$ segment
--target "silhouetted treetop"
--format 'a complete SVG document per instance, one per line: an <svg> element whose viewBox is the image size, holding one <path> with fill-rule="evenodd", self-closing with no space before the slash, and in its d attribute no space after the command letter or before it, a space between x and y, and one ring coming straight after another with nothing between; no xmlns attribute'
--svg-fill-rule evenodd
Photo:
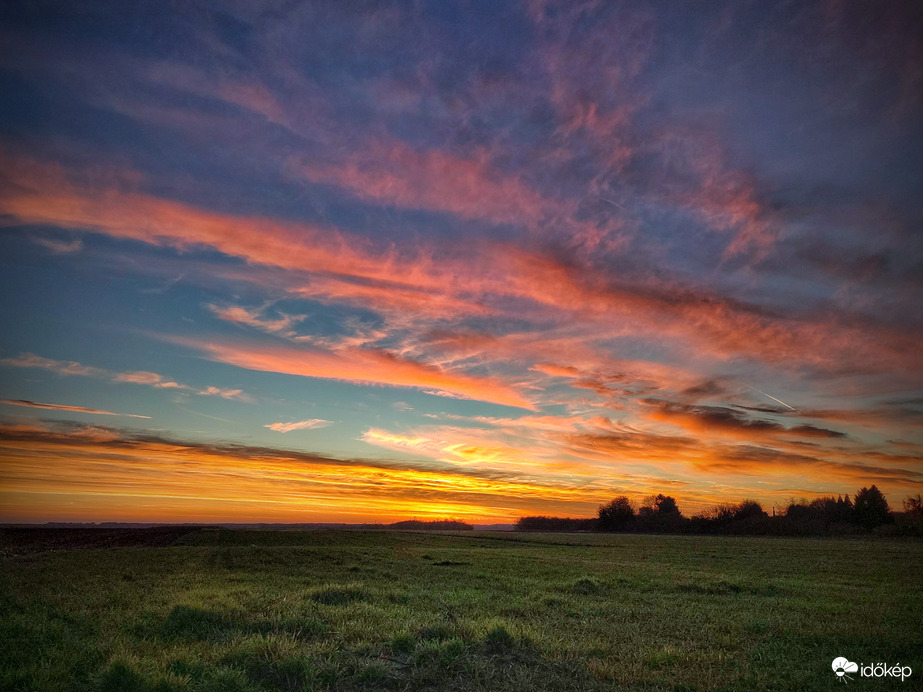
<svg viewBox="0 0 923 692"><path fill-rule="evenodd" d="M628 497L624 496L618 496L608 503L601 506L598 511L599 528L604 531L617 531L626 528L635 519L635 514L634 509Z"/></svg>
<svg viewBox="0 0 923 692"><path fill-rule="evenodd" d="M867 529L871 529L891 521L890 509L884 496L876 486L872 484L871 488L862 488L856 493L854 504L855 521L860 526Z"/></svg>

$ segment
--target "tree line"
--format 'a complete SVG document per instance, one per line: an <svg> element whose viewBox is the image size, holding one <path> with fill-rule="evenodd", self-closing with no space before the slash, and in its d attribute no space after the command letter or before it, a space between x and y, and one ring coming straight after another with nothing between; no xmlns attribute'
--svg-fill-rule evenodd
<svg viewBox="0 0 923 692"><path fill-rule="evenodd" d="M918 494L903 501L903 512L892 512L885 496L876 485L859 489L852 498L848 495L822 497L812 500L791 501L787 506L769 514L758 501L748 499L736 504L722 504L689 517L683 515L674 497L659 494L646 497L638 507L626 496L619 496L599 507L596 518L573 518L538 516L521 517L516 524L516 529L522 531L592 531L615 532L761 535L848 535L866 533L897 536L923 536L923 498Z"/></svg>

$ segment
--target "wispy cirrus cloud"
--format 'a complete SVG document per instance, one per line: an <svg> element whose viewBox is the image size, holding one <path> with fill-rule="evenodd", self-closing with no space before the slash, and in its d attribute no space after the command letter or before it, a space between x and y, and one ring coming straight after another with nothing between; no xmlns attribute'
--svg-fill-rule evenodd
<svg viewBox="0 0 923 692"><path fill-rule="evenodd" d="M171 341L202 351L214 360L253 370L369 384L416 388L448 393L455 396L522 408L533 408L532 404L513 387L495 379L469 376L446 371L440 368L406 359L384 350L347 347L333 351L316 348L302 348L272 344L247 344L176 338Z"/></svg>
<svg viewBox="0 0 923 692"><path fill-rule="evenodd" d="M97 415L119 416L146 419L150 419L150 416L124 413L119 413L92 408L78 406L37 402L26 400L18 400L0 399L0 404L50 410L83 413Z"/></svg>
<svg viewBox="0 0 923 692"><path fill-rule="evenodd" d="M256 309L248 309L244 307L235 305L223 306L209 304L205 306L219 319L255 328L261 331L286 336L292 336L296 333L290 328L305 319L306 315L281 315L275 319L264 316L263 311Z"/></svg>
<svg viewBox="0 0 923 692"><path fill-rule="evenodd" d="M47 238L37 237L34 241L54 254L68 254L80 251L83 247L83 242L79 239L64 240L55 238Z"/></svg>
<svg viewBox="0 0 923 692"><path fill-rule="evenodd" d="M306 430L326 427L334 423L332 421L321 419L309 419L295 422L277 422L265 425L263 426L277 432L284 433L296 430Z"/></svg>
<svg viewBox="0 0 923 692"><path fill-rule="evenodd" d="M484 220L492 223L536 226L544 220L568 215L576 211L572 203L555 202L530 189L516 178L492 168L488 151L478 150L467 158L438 149L419 151L399 140L373 141L356 150L346 161L325 165L303 162L293 162L292 169L313 182L330 184L345 188L360 198L398 207L448 213L466 219Z"/></svg>
<svg viewBox="0 0 923 692"><path fill-rule="evenodd" d="M209 386L204 389L196 391L196 393L202 396L217 396L224 399L246 401L251 401L252 399L240 389L228 388L222 388L213 386Z"/></svg>
<svg viewBox="0 0 923 692"><path fill-rule="evenodd" d="M476 243L460 250L462 258L436 257L433 250L422 245L407 253L376 253L366 240L335 229L217 213L142 194L78 189L63 181L62 174L38 165L40 186L29 192L29 175L3 199L11 216L25 223L51 223L182 249L203 245L257 264L279 267L300 274L319 273L320 285L312 290L310 281L289 288L295 294L323 298L331 274L353 286L341 295L354 304L374 295L394 315L413 302L399 300L402 288L423 298L421 314L431 319L430 307L442 303L445 316L453 316L462 301L474 312L501 314L514 312L517 300L534 315L552 314L595 331L605 318L610 336L668 336L670 342L690 341L699 353L721 359L745 357L788 369L812 369L836 375L889 370L918 371L923 366L916 354L917 334L913 328L881 323L859 315L779 311L728 297L709 290L650 279L640 283L617 282L605 272L565 261L549 252L494 243ZM225 318L255 324L253 313L224 311ZM457 278L452 284L445 281L447 272Z"/></svg>
<svg viewBox="0 0 923 692"><path fill-rule="evenodd" d="M16 357L0 359L0 364L13 367L30 368L39 368L51 371L61 375L72 376L104 376L108 372L102 369L83 365L74 361L64 361L46 358L30 353L23 353Z"/></svg>
<svg viewBox="0 0 923 692"><path fill-rule="evenodd" d="M83 365L74 361L63 361L46 358L30 353L24 353L19 356L0 360L0 365L25 368L39 368L67 376L82 376L106 379L116 383L125 383L149 386L159 389L173 389L183 391L192 391L201 396L217 396L227 399L236 399L248 402L251 398L240 389L224 388L209 386L203 389L198 389L169 379L155 372L143 371L114 372L101 368Z"/></svg>
<svg viewBox="0 0 923 692"><path fill-rule="evenodd" d="M163 376L156 373L145 371L135 371L131 372L117 373L113 377L114 382L147 385L157 388L168 389L187 389L189 388L176 382L165 379Z"/></svg>

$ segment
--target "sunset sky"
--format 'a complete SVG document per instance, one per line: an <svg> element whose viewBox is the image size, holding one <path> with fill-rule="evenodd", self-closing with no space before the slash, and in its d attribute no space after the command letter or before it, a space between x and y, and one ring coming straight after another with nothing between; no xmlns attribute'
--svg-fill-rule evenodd
<svg viewBox="0 0 923 692"><path fill-rule="evenodd" d="M688 515L720 502L758 499L766 507L877 484L897 510L905 496L923 491L923 6L918 2L382 2L200 1L187 3L6 0L0 14L0 522L113 521L345 522L437 518L508 523L523 515L591 516L614 495L672 494Z"/></svg>

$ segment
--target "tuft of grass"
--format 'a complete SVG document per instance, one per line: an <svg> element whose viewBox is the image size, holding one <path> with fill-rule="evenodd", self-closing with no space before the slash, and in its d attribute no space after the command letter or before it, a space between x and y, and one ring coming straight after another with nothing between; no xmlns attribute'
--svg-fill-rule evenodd
<svg viewBox="0 0 923 692"><path fill-rule="evenodd" d="M412 635L404 634L393 639L391 643L391 647L395 652L407 654L412 654L416 646L416 640Z"/></svg>
<svg viewBox="0 0 923 692"><path fill-rule="evenodd" d="M218 613L188 606L178 605L172 609L159 628L159 633L164 639L172 641L193 641L202 640L223 635L231 627L224 617Z"/></svg>
<svg viewBox="0 0 923 692"><path fill-rule="evenodd" d="M588 577L584 577L575 581L568 589L571 593L584 596L601 594L603 590L603 586L595 579Z"/></svg>
<svg viewBox="0 0 923 692"><path fill-rule="evenodd" d="M680 660L680 652L671 646L665 646L651 652L645 657L644 662L647 667L653 670L657 670L674 665Z"/></svg>
<svg viewBox="0 0 923 692"><path fill-rule="evenodd" d="M333 606L346 605L355 601L365 601L369 600L369 596L366 592L359 589L351 588L330 588L312 594L311 599L320 604Z"/></svg>
<svg viewBox="0 0 923 692"><path fill-rule="evenodd" d="M438 625L421 628L417 633L416 638L422 641L428 641L432 640L439 641L444 641L452 638L454 634L450 628L443 626Z"/></svg>

